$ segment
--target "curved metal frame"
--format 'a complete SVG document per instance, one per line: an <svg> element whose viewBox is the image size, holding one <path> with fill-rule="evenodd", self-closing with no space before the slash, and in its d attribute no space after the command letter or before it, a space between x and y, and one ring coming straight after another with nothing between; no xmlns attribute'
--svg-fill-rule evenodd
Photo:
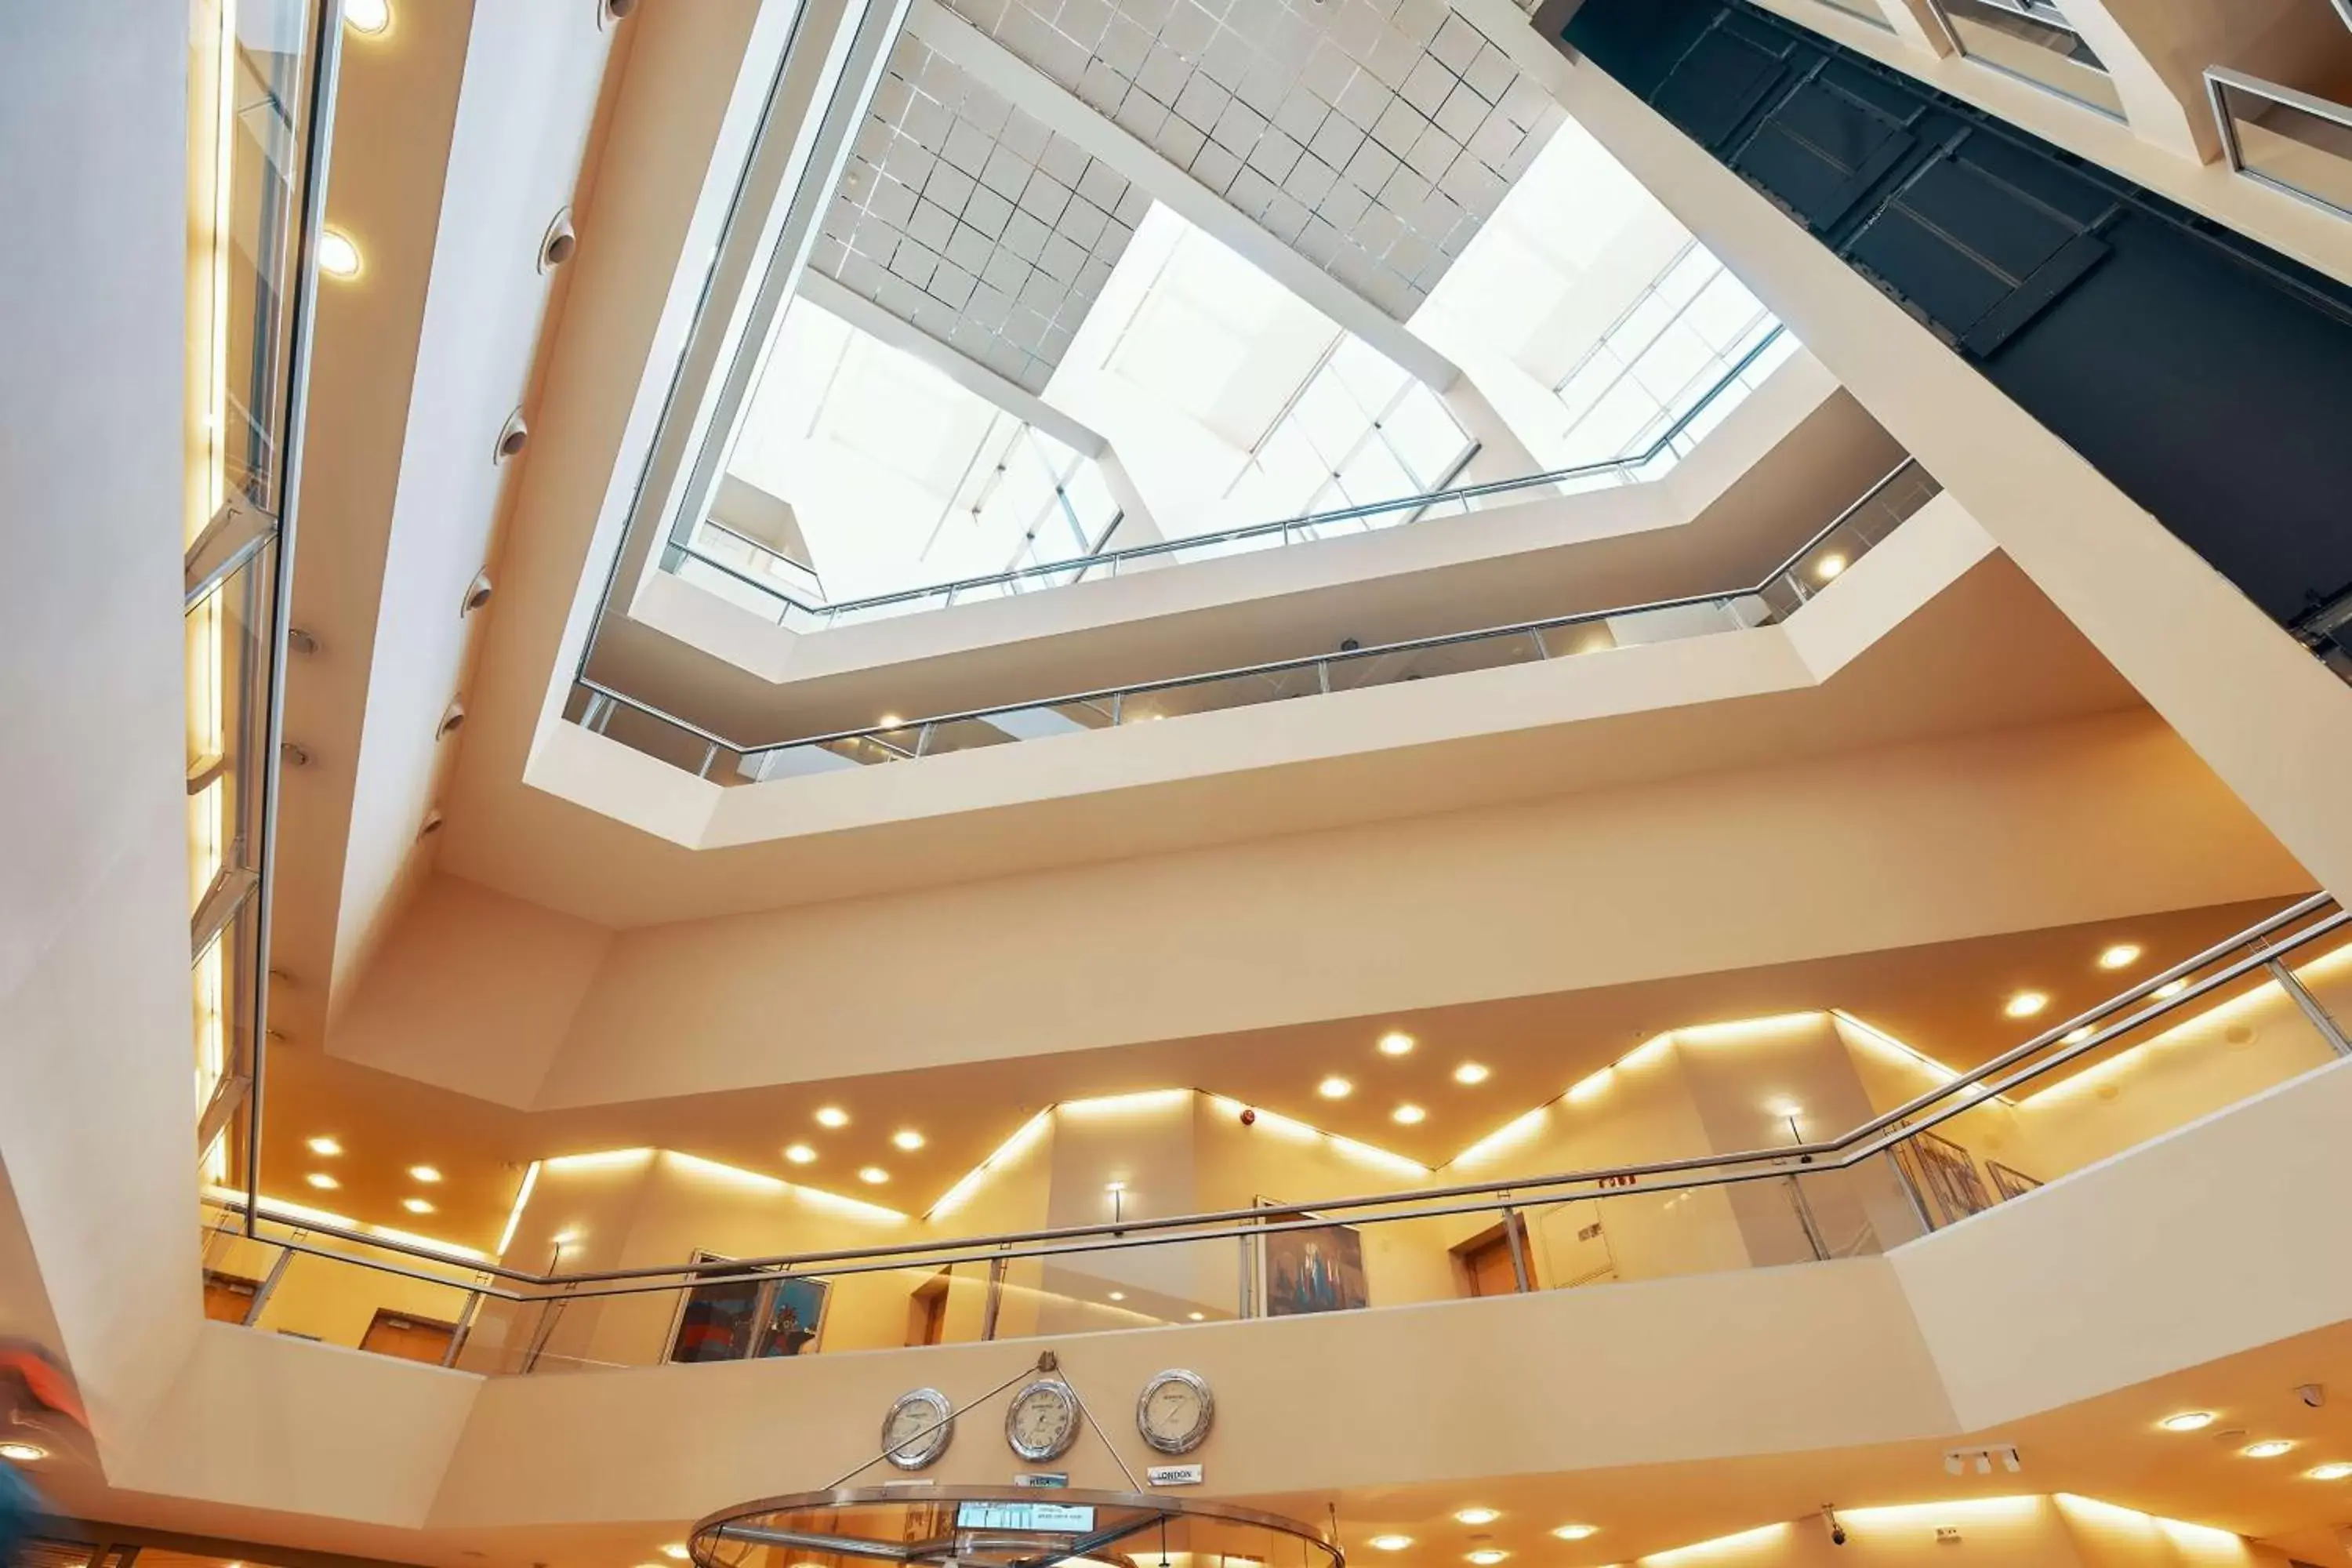
<svg viewBox="0 0 2352 1568"><path fill-rule="evenodd" d="M1215 1422L1215 1404L1213 1390L1205 1379L1189 1369L1171 1367L1151 1376L1139 1393L1137 1403L1137 1427L1142 1441L1156 1452L1171 1456L1180 1456L1192 1451L1204 1443ZM1171 1441L1158 1437L1151 1430L1148 1417L1149 1402L1155 1391L1172 1384L1192 1388L1201 1400L1202 1413L1197 1427L1183 1439Z"/></svg>
<svg viewBox="0 0 2352 1568"><path fill-rule="evenodd" d="M731 1506L698 1520L688 1535L689 1551L698 1568L730 1568L704 1547L706 1536L714 1544L728 1538L762 1543L798 1545L903 1563L934 1561L915 1552L922 1543L893 1543L833 1535L776 1531L751 1531L740 1527L760 1516L796 1510L835 1510L882 1504L901 1507L921 1503L1002 1502L1035 1504L1040 1502L1135 1510L1151 1517L1137 1521L1136 1530L1169 1518L1195 1518L1271 1530L1325 1554L1325 1568L1346 1568L1346 1551L1325 1535L1295 1520L1258 1510L1192 1496L1062 1489L1045 1490L1008 1487L951 1484L924 1487L919 1491L901 1487L841 1489L784 1495Z"/></svg>

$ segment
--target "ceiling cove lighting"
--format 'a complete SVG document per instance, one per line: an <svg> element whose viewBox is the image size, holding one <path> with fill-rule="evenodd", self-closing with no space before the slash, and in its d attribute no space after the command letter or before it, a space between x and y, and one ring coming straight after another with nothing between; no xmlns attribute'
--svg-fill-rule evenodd
<svg viewBox="0 0 2352 1568"><path fill-rule="evenodd" d="M354 32L371 36L381 35L388 29L392 19L388 0L344 0L343 21Z"/></svg>
<svg viewBox="0 0 2352 1568"><path fill-rule="evenodd" d="M1465 1061L1454 1069L1453 1077L1456 1083L1465 1086L1475 1086L1485 1082L1491 1075L1491 1070L1483 1064L1473 1061Z"/></svg>
<svg viewBox="0 0 2352 1568"><path fill-rule="evenodd" d="M817 1157L816 1152L806 1143L794 1143L782 1150L787 1162L796 1164L805 1164L813 1163Z"/></svg>
<svg viewBox="0 0 2352 1568"><path fill-rule="evenodd" d="M902 1129L892 1133L891 1142L899 1150L910 1152L921 1149L926 1142L923 1134L912 1129Z"/></svg>
<svg viewBox="0 0 2352 1568"><path fill-rule="evenodd" d="M2003 1013L2007 1017L2021 1019L2038 1015L2047 1007L2050 999L2045 993L2028 990L2013 994L2004 1005Z"/></svg>
<svg viewBox="0 0 2352 1568"><path fill-rule="evenodd" d="M953 1212L969 1200L991 1173L1017 1158L1047 1131L1053 1123L1052 1109L1036 1112L993 1152L958 1181L932 1206L924 1217L935 1219Z"/></svg>
<svg viewBox="0 0 2352 1568"><path fill-rule="evenodd" d="M1398 1105L1391 1113L1391 1120L1397 1124L1406 1126L1417 1125L1425 1120L1427 1113L1422 1107L1410 1103Z"/></svg>
<svg viewBox="0 0 2352 1568"><path fill-rule="evenodd" d="M324 275L341 279L348 279L357 277L362 268L362 258L358 247L349 236L334 228L321 230L316 255L318 269Z"/></svg>
<svg viewBox="0 0 2352 1568"><path fill-rule="evenodd" d="M496 1256L502 1258L511 1245L526 1207L530 1201L541 1170L540 1162L533 1162L526 1170L496 1250Z"/></svg>
<svg viewBox="0 0 2352 1568"><path fill-rule="evenodd" d="M1324 1078L1317 1086L1317 1094L1328 1100L1338 1100L1347 1098L1352 1091L1352 1083L1343 1077L1334 1075Z"/></svg>
<svg viewBox="0 0 2352 1568"><path fill-rule="evenodd" d="M2174 1432L2194 1431L2209 1426L2215 1418L2213 1412L2200 1410L2179 1413L2164 1418L2158 1423L2162 1429Z"/></svg>
<svg viewBox="0 0 2352 1568"><path fill-rule="evenodd" d="M1377 1551L1392 1552L1404 1550L1413 1544L1413 1537L1402 1534L1383 1534L1370 1538L1368 1544Z"/></svg>
<svg viewBox="0 0 2352 1568"><path fill-rule="evenodd" d="M1382 1055L1399 1058L1411 1053L1417 1043L1414 1037L1402 1031L1392 1031L1380 1037L1377 1047ZM1390 1537L1381 1539L1396 1539L1409 1542L1409 1538Z"/></svg>
<svg viewBox="0 0 2352 1568"><path fill-rule="evenodd" d="M815 1121L821 1126L832 1130L837 1130L849 1125L850 1118L845 1111L835 1106L826 1106L818 1109L814 1114Z"/></svg>
<svg viewBox="0 0 2352 1568"><path fill-rule="evenodd" d="M1460 1523L1470 1526L1481 1526L1494 1521L1501 1517L1499 1510L1488 1507L1472 1506L1456 1511L1453 1517Z"/></svg>
<svg viewBox="0 0 2352 1568"><path fill-rule="evenodd" d="M2102 952L2097 960L2098 966L2105 970L2119 970L2129 966L2140 958L2143 949L2137 943L2125 942L2110 945Z"/></svg>
<svg viewBox="0 0 2352 1568"><path fill-rule="evenodd" d="M2323 1481L2336 1481L2352 1476L2352 1463L2339 1462L2330 1462L2313 1468L2305 1472L2308 1479Z"/></svg>
<svg viewBox="0 0 2352 1568"><path fill-rule="evenodd" d="M2248 1445L2241 1450L2244 1457L2260 1459L2282 1456L2291 1450L2295 1445L2291 1441L2283 1439L2263 1439Z"/></svg>
<svg viewBox="0 0 2352 1568"><path fill-rule="evenodd" d="M650 1161L655 1152L649 1146L585 1152L551 1158L542 1162L547 1169L567 1171L619 1167L645 1163Z"/></svg>
<svg viewBox="0 0 2352 1568"><path fill-rule="evenodd" d="M444 1179L442 1173L436 1167L427 1164L417 1164L409 1168L408 1173L411 1178L420 1183L428 1184L438 1184Z"/></svg>
<svg viewBox="0 0 2352 1568"><path fill-rule="evenodd" d="M315 1154L324 1157L333 1157L341 1155L343 1152L342 1146L333 1137L320 1136L307 1140L307 1147Z"/></svg>

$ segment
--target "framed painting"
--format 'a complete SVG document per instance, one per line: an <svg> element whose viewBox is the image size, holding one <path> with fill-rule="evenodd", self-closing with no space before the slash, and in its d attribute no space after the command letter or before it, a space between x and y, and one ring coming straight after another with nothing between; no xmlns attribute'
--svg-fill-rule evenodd
<svg viewBox="0 0 2352 1568"><path fill-rule="evenodd" d="M688 1289L672 1325L667 1360L673 1363L704 1363L814 1352L830 1294L828 1281L793 1276L725 1281ZM697 1274L724 1274L732 1268L734 1259L698 1250L694 1255Z"/></svg>
<svg viewBox="0 0 2352 1568"><path fill-rule="evenodd" d="M1265 1232L1257 1239L1256 1262L1264 1314L1268 1317L1358 1310L1369 1305L1360 1231L1354 1226L1327 1223ZM1261 1197L1255 1202L1269 1220L1290 1221L1320 1217Z"/></svg>

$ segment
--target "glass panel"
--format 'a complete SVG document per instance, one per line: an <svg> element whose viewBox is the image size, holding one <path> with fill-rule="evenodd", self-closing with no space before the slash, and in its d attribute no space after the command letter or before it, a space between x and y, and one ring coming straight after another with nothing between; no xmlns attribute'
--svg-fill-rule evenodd
<svg viewBox="0 0 2352 1568"><path fill-rule="evenodd" d="M1444 482L1461 462L1472 443L1435 395L1417 382L1408 388L1381 423L1390 443L1423 492Z"/></svg>
<svg viewBox="0 0 2352 1568"><path fill-rule="evenodd" d="M2124 118L2121 100L2103 63L2065 21L2058 7L2049 0L1939 0L1955 41L1969 58L2049 89L2116 119Z"/></svg>
<svg viewBox="0 0 2352 1568"><path fill-rule="evenodd" d="M1132 695L1122 701L1119 722L1124 725L1315 695L1322 689L1318 670L1312 666L1264 672L1242 674Z"/></svg>
<svg viewBox="0 0 2352 1568"><path fill-rule="evenodd" d="M2221 97L2243 171L2352 216L2352 110L2337 108L2336 119L2270 99L2231 84L2219 84Z"/></svg>
<svg viewBox="0 0 2352 1568"><path fill-rule="evenodd" d="M1536 661L1546 656L1540 639L1531 633L1516 632L1393 653L1370 652L1334 657L1329 662L1331 690L1349 689Z"/></svg>

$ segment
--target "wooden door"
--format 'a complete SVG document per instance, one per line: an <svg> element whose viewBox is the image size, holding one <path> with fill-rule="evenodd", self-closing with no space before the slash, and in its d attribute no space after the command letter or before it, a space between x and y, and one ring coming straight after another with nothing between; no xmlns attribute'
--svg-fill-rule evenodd
<svg viewBox="0 0 2352 1568"><path fill-rule="evenodd" d="M455 1325L378 1310L359 1347L364 1351L437 1364L444 1361L455 1336Z"/></svg>

